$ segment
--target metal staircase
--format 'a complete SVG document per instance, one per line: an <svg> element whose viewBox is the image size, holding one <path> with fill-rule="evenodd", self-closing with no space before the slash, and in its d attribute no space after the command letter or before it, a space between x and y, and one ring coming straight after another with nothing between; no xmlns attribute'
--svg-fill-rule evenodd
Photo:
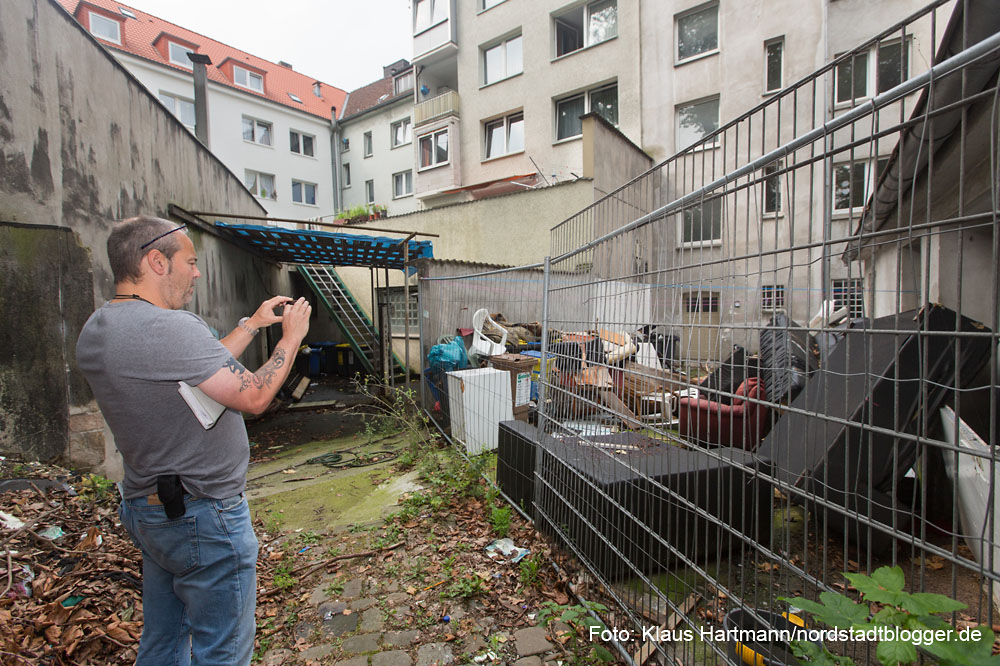
<svg viewBox="0 0 1000 666"><path fill-rule="evenodd" d="M322 302L367 372L377 376L379 372L378 350L375 345L378 338L376 329L371 320L357 302L334 270L326 265L314 264L299 264L298 269ZM405 373L402 363L393 352L394 372Z"/></svg>

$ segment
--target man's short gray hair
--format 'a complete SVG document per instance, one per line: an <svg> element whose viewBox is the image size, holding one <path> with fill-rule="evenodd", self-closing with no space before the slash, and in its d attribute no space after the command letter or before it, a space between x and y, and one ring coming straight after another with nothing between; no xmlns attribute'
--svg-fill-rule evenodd
<svg viewBox="0 0 1000 666"><path fill-rule="evenodd" d="M176 234L168 234L145 248L141 247L158 236L177 227L176 223L160 218L141 215L123 221L115 225L107 241L107 252L115 283L139 280L141 276L140 267L142 259L147 253L155 249L160 251L169 261L180 246Z"/></svg>

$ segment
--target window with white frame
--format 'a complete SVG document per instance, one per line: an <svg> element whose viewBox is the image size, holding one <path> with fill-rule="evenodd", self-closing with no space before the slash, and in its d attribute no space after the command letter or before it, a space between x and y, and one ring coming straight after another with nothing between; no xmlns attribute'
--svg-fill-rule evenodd
<svg viewBox="0 0 1000 666"><path fill-rule="evenodd" d="M833 280L832 291L832 297L835 309L847 308L849 312L849 317L853 319L864 317L864 291L863 280L859 278L845 279Z"/></svg>
<svg viewBox="0 0 1000 666"><path fill-rule="evenodd" d="M676 149L680 150L698 142L718 129L719 125L719 97L678 106L675 113L676 123Z"/></svg>
<svg viewBox="0 0 1000 666"><path fill-rule="evenodd" d="M888 162L887 158L881 158L874 162L862 159L834 165L833 182L833 210L844 212L862 208L865 204L878 175Z"/></svg>
<svg viewBox="0 0 1000 666"><path fill-rule="evenodd" d="M488 47L482 49L483 77L483 84L487 85L521 73L523 69L522 37L520 34Z"/></svg>
<svg viewBox="0 0 1000 666"><path fill-rule="evenodd" d="M410 118L405 118L391 124L390 128L391 140L391 145L394 148L412 143L412 128Z"/></svg>
<svg viewBox="0 0 1000 666"><path fill-rule="evenodd" d="M702 291L696 292L687 292L683 295L684 307L685 312L690 314L711 313L719 313L720 292Z"/></svg>
<svg viewBox="0 0 1000 666"><path fill-rule="evenodd" d="M487 159L524 151L524 112L518 112L496 120L485 123L485 158Z"/></svg>
<svg viewBox="0 0 1000 666"><path fill-rule="evenodd" d="M414 85L414 75L412 69L405 73L397 76L394 78L393 83L394 95L397 95L413 89Z"/></svg>
<svg viewBox="0 0 1000 666"><path fill-rule="evenodd" d="M89 17L90 33L99 38L121 45L121 26L119 22L94 12L89 12Z"/></svg>
<svg viewBox="0 0 1000 666"><path fill-rule="evenodd" d="M719 50L718 2L709 5L700 7L677 16L675 21L676 29L676 60L678 64L701 55Z"/></svg>
<svg viewBox="0 0 1000 666"><path fill-rule="evenodd" d="M780 211L781 203L780 178L778 174L782 166L781 162L774 162L764 167L763 199L763 209L764 213L776 213Z"/></svg>
<svg viewBox="0 0 1000 666"><path fill-rule="evenodd" d="M553 17L555 45L555 56L559 57L608 40L617 37L617 0L599 0L585 5L577 6Z"/></svg>
<svg viewBox="0 0 1000 666"><path fill-rule="evenodd" d="M784 37L768 40L764 45L765 55L765 93L777 92L783 88L783 63Z"/></svg>
<svg viewBox="0 0 1000 666"><path fill-rule="evenodd" d="M187 127L194 128L196 123L196 119L195 106L193 101L168 93L160 92L158 96L161 102Z"/></svg>
<svg viewBox="0 0 1000 666"><path fill-rule="evenodd" d="M449 163L449 134L448 129L443 129L419 138L419 146L420 168L429 168L443 165Z"/></svg>
<svg viewBox="0 0 1000 666"><path fill-rule="evenodd" d="M712 243L722 238L722 197L717 197L702 202L685 209L682 214L682 243L699 245L705 243Z"/></svg>
<svg viewBox="0 0 1000 666"><path fill-rule="evenodd" d="M316 205L316 184L296 180L292 180L292 202L309 205Z"/></svg>
<svg viewBox="0 0 1000 666"><path fill-rule="evenodd" d="M365 202L370 205L374 204L375 200L374 185L374 180L367 180L365 183Z"/></svg>
<svg viewBox="0 0 1000 666"><path fill-rule="evenodd" d="M188 53L194 53L193 49L168 40L168 57L170 62L188 69L192 69L193 64L188 57Z"/></svg>
<svg viewBox="0 0 1000 666"><path fill-rule="evenodd" d="M847 103L889 90L909 78L909 41L894 40L880 43L872 49L855 54L837 65L835 75L835 99L838 104Z"/></svg>
<svg viewBox="0 0 1000 666"><path fill-rule="evenodd" d="M263 145L272 146L272 139L271 135L272 127L271 123L244 116L242 118L242 132L244 141L252 142Z"/></svg>
<svg viewBox="0 0 1000 666"><path fill-rule="evenodd" d="M379 288L379 301L388 304L389 325L394 335L404 335L408 316L411 335L416 333L419 323L418 293L416 288L411 287L409 291L409 308L406 307L406 290L402 287Z"/></svg>
<svg viewBox="0 0 1000 666"><path fill-rule="evenodd" d="M289 134L290 140L290 151L297 154L308 156L314 156L315 137L295 130L290 130Z"/></svg>
<svg viewBox="0 0 1000 666"><path fill-rule="evenodd" d="M449 14L449 0L415 0L414 15L414 35L428 29L447 19Z"/></svg>
<svg viewBox="0 0 1000 666"><path fill-rule="evenodd" d="M413 191L412 170L408 170L393 174L393 198L396 199L412 195Z"/></svg>
<svg viewBox="0 0 1000 666"><path fill-rule="evenodd" d="M350 140L347 138L343 138L342 141L342 152L349 152L350 150Z"/></svg>
<svg viewBox="0 0 1000 666"><path fill-rule="evenodd" d="M598 113L616 127L618 123L618 107L617 82L556 101L556 137L557 141L582 135L582 116L590 112Z"/></svg>
<svg viewBox="0 0 1000 666"><path fill-rule="evenodd" d="M343 165L342 174L343 186L345 189L351 187L351 168L349 163L344 163Z"/></svg>
<svg viewBox="0 0 1000 666"><path fill-rule="evenodd" d="M761 290L761 306L762 310L769 311L783 310L785 307L785 285L762 285Z"/></svg>
<svg viewBox="0 0 1000 666"><path fill-rule="evenodd" d="M275 176L272 174L268 174L246 169L244 183L248 190L256 196L273 200L277 199L275 187Z"/></svg>
<svg viewBox="0 0 1000 666"><path fill-rule="evenodd" d="M506 0L479 0L479 10L485 10L497 5L505 1Z"/></svg>
<svg viewBox="0 0 1000 666"><path fill-rule="evenodd" d="M261 74L233 65L233 76L235 84L258 92L263 92L263 77Z"/></svg>
<svg viewBox="0 0 1000 666"><path fill-rule="evenodd" d="M370 131L363 134L363 139L364 157L369 157L373 155L373 151L372 132Z"/></svg>

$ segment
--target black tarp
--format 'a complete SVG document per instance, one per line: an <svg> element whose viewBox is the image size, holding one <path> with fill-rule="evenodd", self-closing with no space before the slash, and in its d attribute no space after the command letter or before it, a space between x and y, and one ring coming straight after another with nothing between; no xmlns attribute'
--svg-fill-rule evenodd
<svg viewBox="0 0 1000 666"><path fill-rule="evenodd" d="M794 399L816 368L815 342L807 331L783 314L777 314L771 320L767 327L762 328L759 334L760 377L763 382L769 400L776 402Z"/></svg>

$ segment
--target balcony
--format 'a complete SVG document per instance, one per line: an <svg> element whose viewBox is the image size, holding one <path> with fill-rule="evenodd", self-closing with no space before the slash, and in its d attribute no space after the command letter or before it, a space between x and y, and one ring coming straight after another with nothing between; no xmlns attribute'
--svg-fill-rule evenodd
<svg viewBox="0 0 1000 666"><path fill-rule="evenodd" d="M459 94L454 91L449 91L435 97L419 103L414 107L414 119L413 124L414 128L433 121L452 115L459 116Z"/></svg>

